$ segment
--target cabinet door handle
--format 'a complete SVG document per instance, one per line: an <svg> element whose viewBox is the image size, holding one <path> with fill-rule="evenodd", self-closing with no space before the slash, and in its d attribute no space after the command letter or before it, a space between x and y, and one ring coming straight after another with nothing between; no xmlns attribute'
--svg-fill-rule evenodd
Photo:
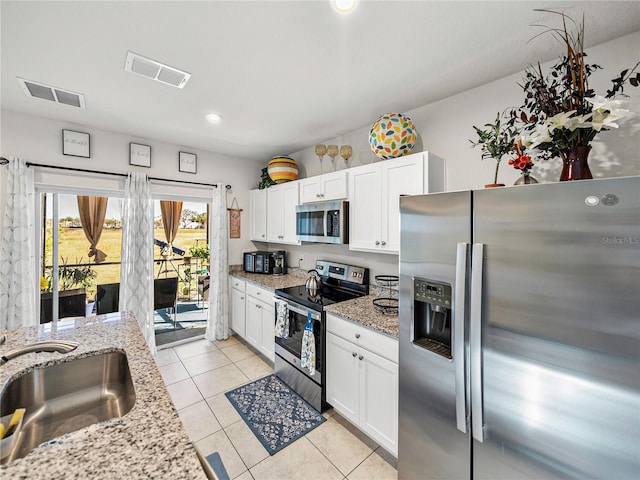
<svg viewBox="0 0 640 480"><path fill-rule="evenodd" d="M354 359L357 355L357 353L356 352L352 352L352 357L354 357Z"/></svg>
<svg viewBox="0 0 640 480"><path fill-rule="evenodd" d="M359 355L358 359L361 360L363 360L364 356L363 358L363 355Z"/></svg>
<svg viewBox="0 0 640 480"><path fill-rule="evenodd" d="M385 246L386 244L385 240L384 242L383 240L381 243L382 246Z"/></svg>
<svg viewBox="0 0 640 480"><path fill-rule="evenodd" d="M358 333L356 333L355 336L355 338L359 339L361 335Z"/></svg>
<svg viewBox="0 0 640 480"><path fill-rule="evenodd" d="M263 238L266 236L263 234L260 236Z"/></svg>
<svg viewBox="0 0 640 480"><path fill-rule="evenodd" d="M376 245L380 245L380 241L377 241L376 239L375 244Z"/></svg>
<svg viewBox="0 0 640 480"><path fill-rule="evenodd" d="M244 300L244 297L243 296L239 297L242 299L240 300Z"/></svg>

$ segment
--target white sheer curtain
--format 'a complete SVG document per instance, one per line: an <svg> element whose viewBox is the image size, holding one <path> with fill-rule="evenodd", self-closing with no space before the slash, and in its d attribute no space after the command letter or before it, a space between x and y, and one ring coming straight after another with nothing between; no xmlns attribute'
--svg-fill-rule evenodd
<svg viewBox="0 0 640 480"><path fill-rule="evenodd" d="M210 225L210 244L211 258L210 263L209 318L205 334L205 338L211 341L227 339L229 327L228 322L228 256L227 252L228 236L228 228L226 194L225 184L219 183L213 190L213 198Z"/></svg>
<svg viewBox="0 0 640 480"><path fill-rule="evenodd" d="M135 315L152 354L156 353L155 337L153 321L153 207L150 190L150 183L146 175L138 172L132 172L127 176L125 191L125 199L123 207L122 260L121 269L120 298L120 311L130 311Z"/></svg>
<svg viewBox="0 0 640 480"><path fill-rule="evenodd" d="M36 279L35 270L36 266L34 241L35 235L34 219L35 210L34 174L23 159L11 157L8 169L5 212L0 253L0 329L14 329L23 326L37 325L36 308Z"/></svg>

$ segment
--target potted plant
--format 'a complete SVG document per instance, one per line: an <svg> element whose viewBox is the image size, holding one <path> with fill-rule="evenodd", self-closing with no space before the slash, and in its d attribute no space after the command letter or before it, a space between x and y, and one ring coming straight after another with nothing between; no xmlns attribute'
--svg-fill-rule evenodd
<svg viewBox="0 0 640 480"><path fill-rule="evenodd" d="M258 189L264 189L276 184L277 183L270 178L268 171L268 167L264 167L261 171L261 176L258 185Z"/></svg>
<svg viewBox="0 0 640 480"><path fill-rule="evenodd" d="M562 28L547 28L546 32L558 38L567 52L545 75L540 65L528 68L521 86L526 95L524 104L511 112L511 117L522 122L523 132L521 143L531 154L543 159L560 156L564 162L560 181L586 179L593 178L587 161L593 139L602 131L618 127L617 121L629 112L621 108L623 102L614 98L623 92L625 83L636 87L640 82L640 73L636 73L640 61L633 68L624 70L612 81L612 85L604 96L597 95L588 85L589 77L602 66L585 62L584 41L584 21L578 24L564 13L546 10L538 10L562 16Z"/></svg>
<svg viewBox="0 0 640 480"><path fill-rule="evenodd" d="M487 128L483 129L473 126L478 136L476 141L470 140L472 147L481 146L482 152L481 158L492 158L496 161L496 165L493 183L484 186L487 188L505 185L498 183L498 173L501 160L504 156L513 152L515 148L515 142L519 135L519 129L515 126L516 120L513 116L507 117L498 111L495 121L484 125Z"/></svg>
<svg viewBox="0 0 640 480"><path fill-rule="evenodd" d="M183 281L182 292L183 296L188 297L190 296L190 289L191 281L192 277L190 268L185 268L183 272Z"/></svg>
<svg viewBox="0 0 640 480"><path fill-rule="evenodd" d="M98 273L88 264L83 264L82 259L76 260L75 266L69 266L66 259L62 257L62 265L60 265L58 275L59 285L59 318L74 316L85 316L86 311L86 288L90 287L95 284L95 279ZM43 323L52 321L52 306L53 302L52 287L52 271L50 270L40 279L41 293L40 301L41 307L40 323Z"/></svg>

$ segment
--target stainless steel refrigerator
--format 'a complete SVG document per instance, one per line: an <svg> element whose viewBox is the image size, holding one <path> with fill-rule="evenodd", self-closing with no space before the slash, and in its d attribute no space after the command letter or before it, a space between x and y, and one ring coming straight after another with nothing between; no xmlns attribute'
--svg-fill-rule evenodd
<svg viewBox="0 0 640 480"><path fill-rule="evenodd" d="M399 442L398 475L400 479L534 479L565 478L640 479L640 176L443 193L401 198L399 410Z"/></svg>

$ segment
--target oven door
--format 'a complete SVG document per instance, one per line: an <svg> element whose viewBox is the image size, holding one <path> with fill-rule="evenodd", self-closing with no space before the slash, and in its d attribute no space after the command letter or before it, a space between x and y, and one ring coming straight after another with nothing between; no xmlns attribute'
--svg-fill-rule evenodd
<svg viewBox="0 0 640 480"><path fill-rule="evenodd" d="M318 384L322 385L322 373L323 367L325 327L323 319L322 312L311 310L297 304L291 303L284 299L288 304L289 328L289 334L287 338L275 337L276 347L276 354L279 354L290 363L298 366L300 362L304 329L307 319L308 312L311 312L314 326L314 333L316 356L316 372L311 376L306 368L301 370Z"/></svg>

